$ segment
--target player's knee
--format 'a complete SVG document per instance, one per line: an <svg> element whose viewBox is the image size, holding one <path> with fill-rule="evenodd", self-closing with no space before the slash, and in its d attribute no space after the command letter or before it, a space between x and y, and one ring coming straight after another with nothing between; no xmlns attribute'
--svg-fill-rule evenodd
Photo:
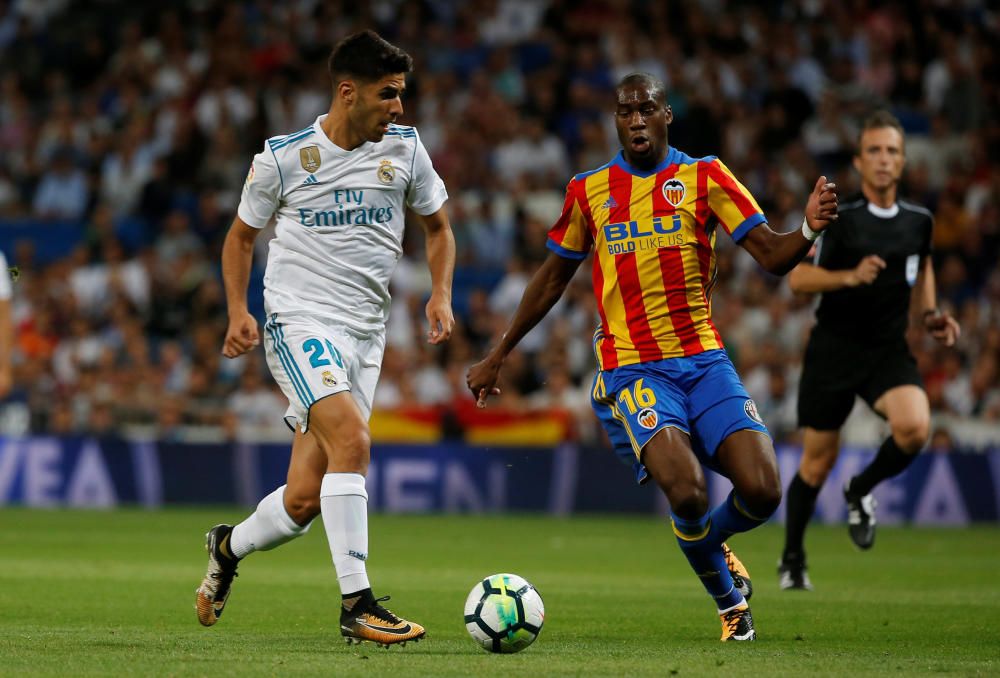
<svg viewBox="0 0 1000 678"><path fill-rule="evenodd" d="M285 496L285 510L295 523L300 526L304 526L321 513L320 502L318 494L314 496L295 495Z"/></svg>
<svg viewBox="0 0 1000 678"><path fill-rule="evenodd" d="M803 456L800 463L799 470L799 474L803 480L809 485L813 487L819 487L824 483L836 462L837 456L835 449L831 454L819 455Z"/></svg>
<svg viewBox="0 0 1000 678"><path fill-rule="evenodd" d="M929 420L925 418L911 418L892 424L892 437L901 450L909 454L916 454L925 444L929 437Z"/></svg>
<svg viewBox="0 0 1000 678"><path fill-rule="evenodd" d="M691 482L673 486L668 494L673 513L686 520L698 520L708 512L708 496L706 488L698 483Z"/></svg>
<svg viewBox="0 0 1000 678"><path fill-rule="evenodd" d="M371 441L368 427L360 426L346 427L340 431L337 440L333 441L333 446L336 461L341 465L361 473L367 472Z"/></svg>
<svg viewBox="0 0 1000 678"><path fill-rule="evenodd" d="M748 510L754 517L761 519L769 518L777 509L782 499L782 491L780 482L764 482L756 485L744 494L740 494L740 499L745 502Z"/></svg>

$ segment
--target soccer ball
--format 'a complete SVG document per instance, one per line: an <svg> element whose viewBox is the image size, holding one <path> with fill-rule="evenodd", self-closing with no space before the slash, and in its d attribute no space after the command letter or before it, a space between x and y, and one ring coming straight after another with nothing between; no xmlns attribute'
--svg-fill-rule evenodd
<svg viewBox="0 0 1000 678"><path fill-rule="evenodd" d="M534 642L541 630L544 620L544 607L542 599L537 590L523 578L513 574L502 573L489 576L474 586L465 603L464 618L467 630L475 641L486 650L495 653L514 653L523 650Z"/></svg>

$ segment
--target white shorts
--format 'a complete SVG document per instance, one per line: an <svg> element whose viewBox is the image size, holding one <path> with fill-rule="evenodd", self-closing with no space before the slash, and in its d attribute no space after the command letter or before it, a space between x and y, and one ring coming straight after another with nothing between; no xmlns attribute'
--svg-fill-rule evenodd
<svg viewBox="0 0 1000 678"><path fill-rule="evenodd" d="M285 416L286 422L292 430L297 422L303 432L308 430L309 410L314 403L325 397L349 390L366 421L370 417L373 397L380 372L385 342L384 332L362 338L326 321L306 316L284 317L272 314L264 325L265 354L270 371L290 403Z"/></svg>

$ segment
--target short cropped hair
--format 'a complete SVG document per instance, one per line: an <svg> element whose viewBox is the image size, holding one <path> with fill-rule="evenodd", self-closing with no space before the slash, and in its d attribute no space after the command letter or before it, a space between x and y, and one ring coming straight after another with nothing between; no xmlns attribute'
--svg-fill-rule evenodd
<svg viewBox="0 0 1000 678"><path fill-rule="evenodd" d="M891 128L895 129L899 132L901 136L905 137L904 129L897 117L887 110L882 109L874 112L864 119L858 135L857 144L857 152L861 153L861 138L865 131L874 129Z"/></svg>
<svg viewBox="0 0 1000 678"><path fill-rule="evenodd" d="M666 96L666 88L664 84L661 80L649 73L636 72L624 76L618 83L616 87L616 93L629 86L643 85L648 88L653 99L661 104L666 105L667 101Z"/></svg>
<svg viewBox="0 0 1000 678"><path fill-rule="evenodd" d="M367 30L345 37L335 46L329 58L328 68L334 87L341 79L352 78L368 82L373 82L387 75L411 72L413 64L412 58L404 51L388 42L372 30Z"/></svg>

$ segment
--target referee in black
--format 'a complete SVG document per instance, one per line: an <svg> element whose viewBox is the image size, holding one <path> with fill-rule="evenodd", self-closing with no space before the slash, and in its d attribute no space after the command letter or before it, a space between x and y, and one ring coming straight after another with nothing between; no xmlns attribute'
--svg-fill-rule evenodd
<svg viewBox="0 0 1000 678"><path fill-rule="evenodd" d="M956 343L960 330L956 320L936 308L935 280L931 260L932 215L927 209L897 198L897 187L904 165L904 133L897 118L881 110L864 121L853 163L861 178L861 194L840 204L838 217L817 241L810 263L800 263L789 275L792 291L822 294L816 313L817 320L806 349L798 399L799 426L804 427L803 452L798 473L790 482L786 497L786 539L779 570L781 589L812 589L806 569L804 534L814 509L817 495L838 457L840 430L851 410L858 395L876 412L888 421L892 434L883 442L872 462L845 485L850 539L862 550L874 545L876 503L870 492L880 482L901 473L914 459L929 438L929 404L917 367L904 337L909 322L918 325L948 347Z"/></svg>

